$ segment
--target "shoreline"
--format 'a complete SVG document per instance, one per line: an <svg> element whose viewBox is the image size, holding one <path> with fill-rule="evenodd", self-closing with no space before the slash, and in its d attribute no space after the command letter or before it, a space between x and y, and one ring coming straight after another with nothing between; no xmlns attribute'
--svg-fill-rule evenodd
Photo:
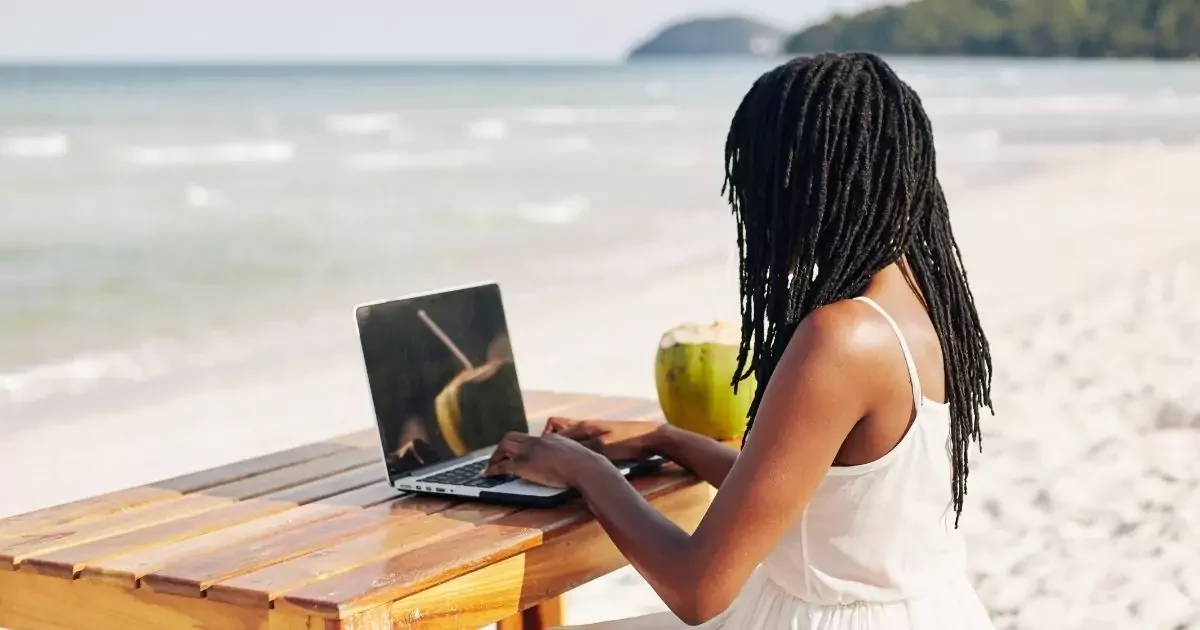
<svg viewBox="0 0 1200 630"><path fill-rule="evenodd" d="M495 279L505 290L510 312L520 316L553 308L554 296L567 294L570 301L594 299L596 292L614 296L637 290L652 277L668 282L687 275L724 272L723 264L737 264L718 249L733 254L733 245L721 248L733 226L723 201L719 211L700 211L693 219L699 224L685 229L687 241L698 244L681 257L675 251L662 260L653 259L654 244L642 240L633 245L626 258L636 260L639 254L651 253L653 268L642 271L642 279L612 277L630 271L620 258L596 261L610 272L580 281L534 277L514 271L495 278L460 272L446 274L414 284L402 280L395 290L366 289L338 300L309 301L307 307L276 308L274 315L260 320L179 337L153 336L122 345L88 347L71 354L52 356L0 370L0 429L18 431L32 423L67 421L95 407L111 409L139 406L186 394L198 385L208 392L274 371L280 377L301 370L323 369L331 362L345 363L359 360L349 312L354 303L443 287ZM1053 163L1043 158L1021 161L1022 166L961 164L942 180L949 193L968 188L973 194L1002 189L1051 170ZM590 254L597 255L607 248L596 244ZM586 293L575 289L581 284L588 284ZM1071 164L1082 158L1068 154Z"/></svg>
<svg viewBox="0 0 1200 630"><path fill-rule="evenodd" d="M356 342L348 314L353 302L485 280L498 280L506 290L506 300L517 304L509 311L522 315L551 307L554 294L567 294L570 301L595 299L596 292L619 297L655 277L667 282L691 274L716 273L721 264L720 244L733 228L723 201L719 211L699 211L685 230L690 247L654 260L655 243L639 239L629 252L629 259L650 255L652 268L646 269L642 280L630 283L630 271L620 258L593 260L606 272L582 279L547 278L525 272L506 272L495 278L460 272L445 273L415 284L402 279L393 290L368 289L345 293L340 299L309 300L306 307L278 307L266 318L179 337L153 336L123 345L88 347L73 354L53 356L0 370L0 429L16 431L31 423L64 421L91 408L133 407L187 393L197 384L210 391L270 372L293 373L304 363L317 370L332 362L357 361ZM1042 178L1052 178L1085 165L1127 159L1131 151L1153 155L1167 152L1131 145L1105 149L1097 154L1082 151L1061 153L1057 160L1044 157L1024 158L1015 163L956 163L941 173L954 212L961 196L971 208L981 196ZM607 249L597 244L585 260ZM577 289L588 284L586 293Z"/></svg>

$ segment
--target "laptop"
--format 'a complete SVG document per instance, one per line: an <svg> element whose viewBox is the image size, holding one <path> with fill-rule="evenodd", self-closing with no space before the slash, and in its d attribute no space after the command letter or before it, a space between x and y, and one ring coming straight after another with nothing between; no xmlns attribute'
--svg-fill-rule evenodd
<svg viewBox="0 0 1200 630"><path fill-rule="evenodd" d="M398 490L433 495L446 495L534 507L556 505L575 496L574 491L548 487L512 477L481 477L481 473L494 449L509 431L529 431L499 287L496 283L486 283L356 306L356 319L389 483ZM617 463L618 469L628 475L654 468L663 461L659 457L644 461Z"/></svg>

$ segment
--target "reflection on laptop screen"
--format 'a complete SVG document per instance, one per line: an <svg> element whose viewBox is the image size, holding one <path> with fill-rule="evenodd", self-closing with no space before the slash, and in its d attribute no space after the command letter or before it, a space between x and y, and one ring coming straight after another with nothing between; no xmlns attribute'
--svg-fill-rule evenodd
<svg viewBox="0 0 1200 630"><path fill-rule="evenodd" d="M364 360L389 474L392 479L408 471L498 443L507 432L528 430L498 285L491 284L358 307L357 315Z"/></svg>

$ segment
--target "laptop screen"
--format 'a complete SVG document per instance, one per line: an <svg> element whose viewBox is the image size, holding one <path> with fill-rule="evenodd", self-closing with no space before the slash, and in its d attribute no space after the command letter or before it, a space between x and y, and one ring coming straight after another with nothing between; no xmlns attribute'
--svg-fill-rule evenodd
<svg viewBox="0 0 1200 630"><path fill-rule="evenodd" d="M507 432L528 430L498 285L488 284L358 307L357 316L364 360L389 477L393 479L416 469L498 443Z"/></svg>

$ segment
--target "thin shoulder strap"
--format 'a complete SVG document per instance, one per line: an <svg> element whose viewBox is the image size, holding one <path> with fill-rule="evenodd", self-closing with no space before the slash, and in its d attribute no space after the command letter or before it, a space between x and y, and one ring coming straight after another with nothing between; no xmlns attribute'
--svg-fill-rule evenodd
<svg viewBox="0 0 1200 630"><path fill-rule="evenodd" d="M919 410L923 405L923 397L916 365L905 337L895 320L878 303L866 296L860 296L855 299L871 306L885 318L893 330L899 342L906 365L914 399L914 403Z"/></svg>

